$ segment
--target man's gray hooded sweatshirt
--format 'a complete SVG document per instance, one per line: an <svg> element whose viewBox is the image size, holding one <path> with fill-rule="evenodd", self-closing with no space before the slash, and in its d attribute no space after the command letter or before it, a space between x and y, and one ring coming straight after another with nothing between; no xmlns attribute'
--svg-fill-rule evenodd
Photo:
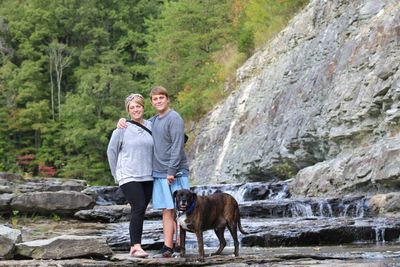
<svg viewBox="0 0 400 267"><path fill-rule="evenodd" d="M184 122L180 115L175 110L171 109L161 117L157 115L151 118L153 129L153 136L155 144L154 147L153 170L153 175L156 177L160 175L171 175L175 176L177 172L181 172L185 175L188 175L189 171L188 161L184 149Z"/></svg>
<svg viewBox="0 0 400 267"><path fill-rule="evenodd" d="M107 153L110 169L115 181L119 186L132 181L140 182L153 180L152 175L152 167L153 147L154 145L153 138L147 131L136 125L128 123L128 127L123 129L115 129L113 132L108 146ZM151 122L146 120L145 119L144 124L151 131Z"/></svg>

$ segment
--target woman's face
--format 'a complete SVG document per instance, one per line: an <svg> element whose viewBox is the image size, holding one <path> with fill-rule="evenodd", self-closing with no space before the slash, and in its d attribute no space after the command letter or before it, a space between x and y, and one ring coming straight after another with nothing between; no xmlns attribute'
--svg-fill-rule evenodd
<svg viewBox="0 0 400 267"><path fill-rule="evenodd" d="M144 111L144 107L141 105L133 101L129 103L128 112L132 120L139 121L140 121L143 119Z"/></svg>

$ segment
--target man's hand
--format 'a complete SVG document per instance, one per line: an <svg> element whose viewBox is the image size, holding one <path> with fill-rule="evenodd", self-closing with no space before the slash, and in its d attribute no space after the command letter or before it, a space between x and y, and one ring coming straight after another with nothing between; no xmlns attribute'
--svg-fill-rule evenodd
<svg viewBox="0 0 400 267"><path fill-rule="evenodd" d="M120 118L118 122L117 123L117 128L126 128L127 126L126 119L124 118Z"/></svg>
<svg viewBox="0 0 400 267"><path fill-rule="evenodd" d="M175 180L175 176L169 175L167 175L167 180L169 185L170 184L171 185Z"/></svg>

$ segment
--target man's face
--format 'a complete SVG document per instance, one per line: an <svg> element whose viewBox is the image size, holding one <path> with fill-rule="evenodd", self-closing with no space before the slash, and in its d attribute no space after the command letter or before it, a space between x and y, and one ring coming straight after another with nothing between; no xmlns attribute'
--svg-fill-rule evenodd
<svg viewBox="0 0 400 267"><path fill-rule="evenodd" d="M168 110L169 106L169 100L165 95L161 95L154 95L151 97L151 101L152 105L157 111L158 113L162 114L166 112Z"/></svg>

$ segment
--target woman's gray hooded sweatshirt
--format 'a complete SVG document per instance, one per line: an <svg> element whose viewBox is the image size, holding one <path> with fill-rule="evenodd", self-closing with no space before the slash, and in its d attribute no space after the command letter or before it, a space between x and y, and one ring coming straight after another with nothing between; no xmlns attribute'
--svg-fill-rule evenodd
<svg viewBox="0 0 400 267"><path fill-rule="evenodd" d="M115 129L113 132L108 146L107 153L110 169L115 181L120 186L128 182L134 181L139 182L148 181L152 181L152 168L153 146L154 146L153 137L148 132L136 125L128 123L128 127L123 129ZM151 130L151 121L144 120L144 125Z"/></svg>

